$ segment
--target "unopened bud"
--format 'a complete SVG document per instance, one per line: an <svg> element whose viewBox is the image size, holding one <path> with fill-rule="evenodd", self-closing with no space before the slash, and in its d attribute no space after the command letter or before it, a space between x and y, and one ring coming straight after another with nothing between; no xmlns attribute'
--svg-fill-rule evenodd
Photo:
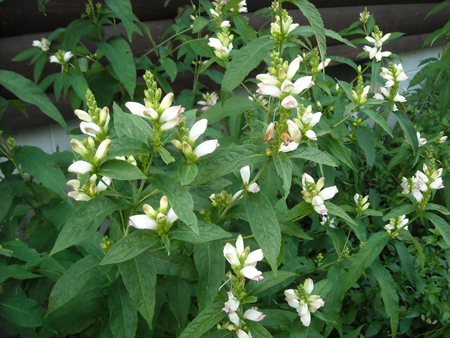
<svg viewBox="0 0 450 338"><path fill-rule="evenodd" d="M85 157L89 156L89 152L86 148L82 143L75 139L72 139L70 142L72 149L79 154L84 157Z"/></svg>
<svg viewBox="0 0 450 338"><path fill-rule="evenodd" d="M273 136L275 124L273 121L272 123L270 123L266 131L264 142L265 145L268 141L272 141L273 140Z"/></svg>
<svg viewBox="0 0 450 338"><path fill-rule="evenodd" d="M167 211L169 204L168 205L168 200L166 196L163 196L160 201L160 206L159 211L160 213L164 213L164 215Z"/></svg>

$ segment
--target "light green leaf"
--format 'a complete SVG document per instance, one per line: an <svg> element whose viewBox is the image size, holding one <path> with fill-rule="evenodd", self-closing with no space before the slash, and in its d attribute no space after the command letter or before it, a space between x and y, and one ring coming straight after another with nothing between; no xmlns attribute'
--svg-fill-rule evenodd
<svg viewBox="0 0 450 338"><path fill-rule="evenodd" d="M84 203L66 222L63 229L59 235L51 252L52 255L73 245L77 244L91 236L93 232L95 232L107 216L119 209L126 207L126 205L112 200L104 196L99 196L101 197L94 198Z"/></svg>
<svg viewBox="0 0 450 338"><path fill-rule="evenodd" d="M123 82L124 86L131 98L133 98L136 84L136 70L132 52L128 43L120 36L113 36L106 42L101 42L97 44L101 50L111 63L113 69L120 81Z"/></svg>
<svg viewBox="0 0 450 338"><path fill-rule="evenodd" d="M86 102L86 93L89 88L88 84L83 74L72 69L68 72L68 79L72 88L74 89L79 98Z"/></svg>
<svg viewBox="0 0 450 338"><path fill-rule="evenodd" d="M193 34L200 32L204 27L208 25L209 21L205 18L201 16L199 16L195 18L195 20L193 24L193 28L192 33L195 33Z"/></svg>
<svg viewBox="0 0 450 338"><path fill-rule="evenodd" d="M148 146L144 143L132 138L124 137L119 139L114 139L111 144L111 146L108 152L108 155L113 157L118 156L128 156L133 155L150 154L151 151Z"/></svg>
<svg viewBox="0 0 450 338"><path fill-rule="evenodd" d="M398 217L404 215L406 215L417 210L417 205L415 205L408 204L396 208L392 210L382 218L385 222L389 221L391 218Z"/></svg>
<svg viewBox="0 0 450 338"><path fill-rule="evenodd" d="M363 151L365 155L367 162L368 165L372 167L375 162L376 155L375 144L375 140L373 136L372 131L368 128L364 126L360 126L356 129L357 133L357 140L359 145Z"/></svg>
<svg viewBox="0 0 450 338"><path fill-rule="evenodd" d="M260 107L257 103L246 98L242 97L233 97L226 100L222 107L222 104L217 104L210 108L202 114L202 118L206 118L208 121L208 125L214 124L222 119L226 117L236 116L251 109L255 109Z"/></svg>
<svg viewBox="0 0 450 338"><path fill-rule="evenodd" d="M279 270L281 271L277 271L277 276L272 272L266 272L262 274L264 279L260 281L252 281L248 284L247 291L248 296L255 296L266 290L283 282L290 277L297 276L296 274L290 271L285 271Z"/></svg>
<svg viewBox="0 0 450 338"><path fill-rule="evenodd" d="M164 57L160 59L161 64L172 82L174 82L178 72L176 63L171 59L168 57Z"/></svg>
<svg viewBox="0 0 450 338"><path fill-rule="evenodd" d="M128 38L131 43L132 40L132 34L135 30L134 29L132 6L129 0L106 0L106 3L117 17L122 21L122 23L126 29Z"/></svg>
<svg viewBox="0 0 450 338"><path fill-rule="evenodd" d="M447 221L442 218L441 217L431 213L424 213L423 216L429 219L434 225L439 232L439 233L442 237L446 243L446 244L450 246L450 226L447 222Z"/></svg>
<svg viewBox="0 0 450 338"><path fill-rule="evenodd" d="M199 338L211 328L221 321L227 316L226 312L222 311L224 301L223 299L216 302L198 314L196 318L188 324L188 325L178 338Z"/></svg>
<svg viewBox="0 0 450 338"><path fill-rule="evenodd" d="M250 72L252 70L258 66L264 58L268 55L269 51L273 49L275 44L275 41L269 37L262 37L252 41L240 49L233 55L233 59L226 69L222 84L222 91L227 91L232 92L245 78Z"/></svg>
<svg viewBox="0 0 450 338"><path fill-rule="evenodd" d="M112 178L112 179L123 180L147 179L147 177L144 173L135 166L130 163L126 161L114 159L113 160L109 160L103 163L100 168L98 172L100 175Z"/></svg>
<svg viewBox="0 0 450 338"><path fill-rule="evenodd" d="M62 277L58 280L53 288L49 298L49 304L47 312L47 316L59 309L74 298L82 289L86 291L97 287L107 281L106 274L110 268L109 266L100 266L99 263L103 257L101 254L93 254L85 257L78 261L67 270Z"/></svg>
<svg viewBox="0 0 450 338"><path fill-rule="evenodd" d="M111 285L109 289L108 300L108 305L110 312L110 327L114 338L131 338L135 336L138 318L136 309L122 279L116 279Z"/></svg>
<svg viewBox="0 0 450 338"><path fill-rule="evenodd" d="M395 337L397 332L399 320L399 301L397 293L395 287L395 282L392 277L389 271L376 259L371 266L371 269L381 289L381 296L383 300L385 307L386 314L389 316L391 326L392 336Z"/></svg>
<svg viewBox="0 0 450 338"><path fill-rule="evenodd" d="M6 89L10 91L21 100L38 106L42 112L60 124L67 132L69 131L66 123L58 110L46 95L44 91L31 81L21 75L11 71L4 70L0 70L0 85L3 85Z"/></svg>
<svg viewBox="0 0 450 338"><path fill-rule="evenodd" d="M252 338L273 338L273 337L267 329L265 329L260 323L253 321L249 320L245 322L250 331L252 335Z"/></svg>
<svg viewBox="0 0 450 338"><path fill-rule="evenodd" d="M244 202L247 212L251 229L254 236L270 265L275 274L277 269L277 258L280 250L281 240L281 232L279 224L274 211L268 198L261 192L255 193L245 192L244 197Z"/></svg>
<svg viewBox="0 0 450 338"><path fill-rule="evenodd" d="M150 181L154 187L160 190L163 194L167 196L169 202L175 213L179 218L182 221L187 224L196 235L200 234L195 213L193 211L194 203L191 195L186 188L181 185L179 181L167 175L151 175Z"/></svg>
<svg viewBox="0 0 450 338"><path fill-rule="evenodd" d="M179 175L181 180L182 185L187 185L192 182L195 178L198 172L198 168L197 165L193 164L182 163L179 167L178 172Z"/></svg>
<svg viewBox="0 0 450 338"><path fill-rule="evenodd" d="M297 218L308 214L315 211L311 204L308 203L304 201L299 203L291 209L281 217L280 222L283 222L293 220Z"/></svg>
<svg viewBox="0 0 450 338"><path fill-rule="evenodd" d="M115 101L113 105L114 114L114 118L115 128L117 135L121 138L126 137L141 141L147 143L147 140L156 137L152 128L145 119L139 116L131 114L125 114Z"/></svg>
<svg viewBox="0 0 450 338"><path fill-rule="evenodd" d="M187 226L183 224L179 224L176 229L171 229L169 234L170 238L172 238L183 241L195 244L200 244L225 238L228 238L232 235L221 228L221 227L211 223L201 221L198 223L199 231L199 235L193 233L191 229Z"/></svg>
<svg viewBox="0 0 450 338"><path fill-rule="evenodd" d="M399 123L413 150L414 155L418 150L418 140L415 128L413 124L405 114L398 110L394 112L393 112L397 117Z"/></svg>
<svg viewBox="0 0 450 338"><path fill-rule="evenodd" d="M340 207L330 202L326 201L324 203L327 208L329 213L333 215L337 216L341 218L347 222L351 224L356 226L357 225L355 221Z"/></svg>
<svg viewBox="0 0 450 338"><path fill-rule="evenodd" d="M44 320L45 310L34 300L26 297L26 296L22 290L22 293L12 294L9 295L3 294L0 300L0 315L16 325L26 327L38 327L44 324Z"/></svg>
<svg viewBox="0 0 450 338"><path fill-rule="evenodd" d="M51 158L51 157L39 148L31 146L25 146L20 148L19 148L14 157L15 161L20 165L23 170L34 177L38 181L56 193L64 199L67 195L63 189L66 187L66 179L63 172Z"/></svg>
<svg viewBox="0 0 450 338"><path fill-rule="evenodd" d="M199 312L213 304L215 298L219 291L219 289L223 282L222 279L225 273L225 261L223 255L223 245L219 240L213 242L204 244L197 244L194 248L194 259L199 277L199 281L197 291Z"/></svg>
<svg viewBox="0 0 450 338"><path fill-rule="evenodd" d="M159 147L158 149L158 153L162 156L161 157L166 164L167 164L171 163L175 161L175 158L173 158L168 150L163 147Z"/></svg>
<svg viewBox="0 0 450 338"><path fill-rule="evenodd" d="M131 259L135 257L148 249L152 248L161 242L159 236L156 232L145 229L135 231L124 237L114 244L111 249L104 258L101 263L101 265L120 263Z"/></svg>
<svg viewBox="0 0 450 338"><path fill-rule="evenodd" d="M354 285L363 273L367 267L369 267L372 263L379 255L384 248L388 241L390 237L386 232L379 232L372 235L359 252L354 259L346 275L345 276L341 292L340 293L340 298L342 298L347 291Z"/></svg>
<svg viewBox="0 0 450 338"><path fill-rule="evenodd" d="M385 132L392 137L393 137L393 135L390 127L386 121L382 116L375 112L367 108L362 109L362 111L371 119L376 123L382 127Z"/></svg>
<svg viewBox="0 0 450 338"><path fill-rule="evenodd" d="M136 308L141 314L147 322L150 328L152 328L152 323L155 307L156 287L157 277L152 255L148 253L143 253L125 262L119 263L119 268L123 281L133 301Z"/></svg>
<svg viewBox="0 0 450 338"><path fill-rule="evenodd" d="M326 144L330 152L341 161L344 163L348 166L354 171L358 171L354 165L348 153L348 148L343 145L340 140L337 140L326 137Z"/></svg>
<svg viewBox="0 0 450 338"><path fill-rule="evenodd" d="M283 152L278 152L280 153L273 155L274 163L278 176L282 179L283 183L283 188L285 193L284 196L286 199L289 194L291 185L292 177L292 163L287 155Z"/></svg>

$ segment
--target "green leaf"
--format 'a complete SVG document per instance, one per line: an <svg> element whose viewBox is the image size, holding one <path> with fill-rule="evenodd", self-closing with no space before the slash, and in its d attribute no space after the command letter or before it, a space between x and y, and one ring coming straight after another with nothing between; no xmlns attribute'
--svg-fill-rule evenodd
<svg viewBox="0 0 450 338"><path fill-rule="evenodd" d="M174 82L178 72L176 63L171 59L168 57L164 57L160 59L161 64L172 82Z"/></svg>
<svg viewBox="0 0 450 338"><path fill-rule="evenodd" d="M40 48L33 47L33 48L26 50L20 53L11 60L14 61L22 61L32 57L43 52L42 51Z"/></svg>
<svg viewBox="0 0 450 338"><path fill-rule="evenodd" d="M101 254L92 254L81 259L69 268L58 280L53 288L49 298L49 304L47 312L47 316L59 309L74 298L83 289L85 291L99 286L107 280L105 275L111 267L107 266L100 266L99 263L103 257Z"/></svg>
<svg viewBox="0 0 450 338"><path fill-rule="evenodd" d="M114 114L114 118L115 128L117 135L121 138L126 137L141 141L147 143L147 139L151 139L155 137L154 131L144 118L132 114L128 114L124 113L120 107L114 102L113 106Z"/></svg>
<svg viewBox="0 0 450 338"><path fill-rule="evenodd" d="M427 210L432 210L437 211L447 216L449 216L450 214L450 210L449 210L445 207L437 204L429 203L426 206Z"/></svg>
<svg viewBox="0 0 450 338"><path fill-rule="evenodd" d="M129 0L106 0L106 3L113 12L122 22L122 23L126 29L129 42L133 41L132 40L132 34L135 30L134 29L132 6Z"/></svg>
<svg viewBox="0 0 450 338"><path fill-rule="evenodd" d="M439 109L442 117L446 115L448 108L450 105L450 86L449 86L445 83L443 83L439 91L439 100L438 98L439 105Z"/></svg>
<svg viewBox="0 0 450 338"><path fill-rule="evenodd" d="M356 46L348 40L344 38L338 33L334 31L329 29L325 29L325 35L329 37L347 45L351 47L356 48Z"/></svg>
<svg viewBox="0 0 450 338"><path fill-rule="evenodd" d="M264 58L268 55L269 51L273 49L275 44L275 41L269 37L262 37L252 41L237 51L233 56L232 60L226 69L222 84L222 91L227 91L232 92L245 78L250 72L252 70L258 66Z"/></svg>
<svg viewBox="0 0 450 338"><path fill-rule="evenodd" d="M372 263L371 269L381 289L381 296L383 300L385 307L386 314L389 316L391 326L392 336L395 337L397 332L399 320L399 301L397 293L395 287L395 283L391 275L387 269L377 260Z"/></svg>
<svg viewBox="0 0 450 338"><path fill-rule="evenodd" d="M112 179L123 180L147 179L147 177L144 173L135 166L130 163L126 161L114 159L113 160L109 160L103 163L100 168L98 172L100 175L112 178Z"/></svg>
<svg viewBox="0 0 450 338"><path fill-rule="evenodd" d="M279 153L274 156L273 155L274 163L278 176L282 179L283 183L283 188L285 193L284 196L286 199L289 194L291 185L292 177L292 163L287 155L283 152L279 152Z"/></svg>
<svg viewBox="0 0 450 338"><path fill-rule="evenodd" d="M221 227L211 223L201 221L198 223L199 231L199 235L197 235L187 226L183 224L179 224L176 229L172 229L169 234L170 238L179 240L195 244L200 244L221 239L231 237L231 234L222 229Z"/></svg>
<svg viewBox="0 0 450 338"><path fill-rule="evenodd" d="M199 280L197 292L198 298L198 305L200 313L204 309L213 304L215 298L219 291L219 289L222 284L222 279L225 273L225 261L223 255L223 245L219 240L213 242L204 244L197 244L194 248L194 259L199 276Z"/></svg>
<svg viewBox="0 0 450 338"><path fill-rule="evenodd" d="M362 111L371 119L376 123L381 126L386 133L388 133L392 138L393 136L393 135L390 127L386 121L382 116L375 112L367 108L362 109Z"/></svg>
<svg viewBox="0 0 450 338"><path fill-rule="evenodd" d="M288 235L297 237L302 239L311 240L313 239L305 233L300 227L293 222L287 222L285 223L280 223L281 232Z"/></svg>
<svg viewBox="0 0 450 338"><path fill-rule="evenodd" d="M416 132L415 128L413 124L405 114L398 110L394 112L393 112L397 117L399 123L413 150L413 152L415 155L418 149L418 141Z"/></svg>
<svg viewBox="0 0 450 338"><path fill-rule="evenodd" d="M83 74L74 70L70 70L68 73L68 79L71 86L75 91L79 98L86 102L86 93L89 88L88 84Z"/></svg>
<svg viewBox="0 0 450 338"><path fill-rule="evenodd" d="M186 279L197 280L198 278L197 272L194 263L193 259L189 257L180 255L180 256L173 255L167 256L167 254L163 252L154 252L152 254L157 274L170 275L175 276L179 276Z"/></svg>
<svg viewBox="0 0 450 338"><path fill-rule="evenodd" d="M179 167L178 172L182 185L187 185L193 181L197 175L198 171L198 167L194 164L192 164L182 163Z"/></svg>
<svg viewBox="0 0 450 338"><path fill-rule="evenodd" d="M86 18L87 19L80 19L72 21L66 28L64 34L64 38L63 42L62 49L66 51L74 51L81 37L90 41L99 41L99 35L95 26L90 19Z"/></svg>
<svg viewBox="0 0 450 338"><path fill-rule="evenodd" d="M21 75L11 71L0 70L0 85L3 85L6 89L10 91L21 100L38 106L42 112L60 124L67 132L69 131L66 123L58 110L46 95L44 91L31 81Z"/></svg>
<svg viewBox="0 0 450 338"><path fill-rule="evenodd" d="M248 99L244 97L234 97L227 99L223 105L217 104L210 108L202 114L202 118L206 118L208 121L208 125L214 124L222 119L226 117L236 116L251 109L257 108L261 107L257 103Z"/></svg>
<svg viewBox="0 0 450 338"><path fill-rule="evenodd" d="M0 283L2 283L8 279L8 278L12 278L18 280L22 280L31 279L39 277L43 277L41 275L35 274L29 271L24 267L23 266L14 264L15 265L1 266L0 267Z"/></svg>
<svg viewBox="0 0 450 338"><path fill-rule="evenodd" d="M265 329L262 325L257 322L249 320L245 322L251 333L252 334L252 338L273 338L273 337L267 329Z"/></svg>
<svg viewBox="0 0 450 338"><path fill-rule="evenodd" d="M437 5L429 12L425 18L426 19L431 15L447 7L448 6L450 6L450 0L447 0Z"/></svg>
<svg viewBox="0 0 450 338"><path fill-rule="evenodd" d="M391 218L398 217L404 215L406 215L417 210L417 205L415 205L408 204L396 208L391 211L382 218L385 222L390 220Z"/></svg>
<svg viewBox="0 0 450 338"><path fill-rule="evenodd" d="M413 259L412 255L410 254L408 250L402 242L396 241L395 245L401 264L403 270L406 276L410 282L412 286L421 292L424 290L424 282L416 269Z"/></svg>
<svg viewBox="0 0 450 338"><path fill-rule="evenodd" d="M9 321L19 326L28 327L38 327L44 324L44 320L45 310L34 300L26 297L25 293L22 290L22 293L12 294L3 294L0 300L0 315Z"/></svg>
<svg viewBox="0 0 450 338"><path fill-rule="evenodd" d="M329 213L333 215L337 216L341 218L347 222L351 224L356 226L357 224L342 208L330 202L326 201L324 203L327 208Z"/></svg>
<svg viewBox="0 0 450 338"><path fill-rule="evenodd" d="M193 28L192 33L195 33L193 34L200 32L204 27L208 25L209 21L205 18L201 16L199 16L195 18L195 20L193 24Z"/></svg>
<svg viewBox="0 0 450 338"><path fill-rule="evenodd" d="M119 209L123 209L125 205L114 201L104 196L99 196L101 197L94 198L84 203L66 222L63 229L59 235L53 248L50 254L52 255L73 245L77 244L91 236L98 228L107 216Z"/></svg>
<svg viewBox="0 0 450 338"><path fill-rule="evenodd" d="M261 151L258 147L250 145L241 145L239 146L233 146L223 152L215 158L210 161L197 177L193 184L197 185L206 183L223 176L238 169L238 168L261 161L268 157L264 154L260 154ZM213 108L209 108L205 113L209 112Z"/></svg>
<svg viewBox="0 0 450 338"><path fill-rule="evenodd" d="M423 216L429 219L434 225L439 232L439 233L442 237L448 246L450 246L450 226L447 222L447 221L442 218L441 217L431 213L424 213Z"/></svg>
<svg viewBox="0 0 450 338"><path fill-rule="evenodd" d="M20 165L23 170L34 177L38 181L42 183L46 187L52 190L64 199L66 196L64 189L66 186L66 179L62 171L49 155L39 148L31 146L24 146L19 148L13 159Z"/></svg>
<svg viewBox="0 0 450 338"><path fill-rule="evenodd" d="M360 126L356 129L357 133L357 137L358 145L360 146L364 153L367 161L368 166L372 167L375 162L376 155L375 144L375 140L373 136L372 131L368 128L364 126Z"/></svg>
<svg viewBox="0 0 450 338"><path fill-rule="evenodd" d="M214 326L225 318L227 314L222 310L224 302L223 298L222 300L216 302L198 314L196 318L188 324L188 325L178 338L197 338L202 337L203 334L207 332L210 328Z"/></svg>
<svg viewBox="0 0 450 338"><path fill-rule="evenodd" d="M302 13L307 19L312 27L314 33L317 41L322 60L323 61L326 56L326 43L325 30L323 22L319 12L315 6L306 0L288 0L295 4L299 8Z"/></svg>
<svg viewBox="0 0 450 338"><path fill-rule="evenodd" d="M301 321L299 316L297 317L296 317L292 324L290 331L289 338L306 338L310 337L308 335L309 327L303 325Z"/></svg>
<svg viewBox="0 0 450 338"><path fill-rule="evenodd" d="M282 222L289 221L308 214L314 211L312 205L306 202L302 201L295 206L286 213L284 214L280 220L280 222Z"/></svg>
<svg viewBox="0 0 450 338"><path fill-rule="evenodd" d="M326 144L330 152L341 161L344 163L354 171L358 171L354 165L348 153L348 148L343 145L340 140L337 140L326 137Z"/></svg>
<svg viewBox="0 0 450 338"><path fill-rule="evenodd" d="M105 55L111 63L113 69L120 81L123 82L124 86L131 98L133 98L136 84L136 70L132 52L128 43L121 37L117 36L113 36L106 42L102 42L98 43L99 48Z"/></svg>
<svg viewBox="0 0 450 338"><path fill-rule="evenodd" d="M190 227L195 234L199 235L199 230L195 213L193 211L194 203L192 197L186 188L181 185L179 181L167 175L151 175L150 181L154 187L160 190L163 194L167 196L169 202L175 213L179 218L182 221Z"/></svg>
<svg viewBox="0 0 450 338"><path fill-rule="evenodd" d="M115 243L111 249L103 259L101 265L120 263L131 259L137 256L143 252L157 245L160 241L159 235L155 232L147 229L138 230L131 233L121 239L116 243Z"/></svg>
<svg viewBox="0 0 450 338"><path fill-rule="evenodd" d="M147 322L150 328L152 328L152 322L155 308L156 286L157 279L156 270L152 256L148 253L143 253L125 262L119 263L119 268L122 278L131 298L133 301L136 308L141 314Z"/></svg>
<svg viewBox="0 0 450 338"><path fill-rule="evenodd" d="M116 279L111 285L109 289L108 300L108 305L110 312L110 327L114 338L130 338L135 337L135 333L137 328L137 320L138 322L137 312L132 300L126 288L122 279Z"/></svg>
<svg viewBox="0 0 450 338"><path fill-rule="evenodd" d="M161 147L158 148L158 152L161 156L161 157L166 164L168 164L175 161L175 158L173 158L168 150L161 146Z"/></svg>
<svg viewBox="0 0 450 338"><path fill-rule="evenodd" d="M260 281L250 281L247 288L247 294L250 296L255 296L266 290L283 282L290 277L297 276L296 274L290 271L285 271L279 270L281 271L277 271L277 276L272 272L266 272L262 274L264 279Z"/></svg>
<svg viewBox="0 0 450 338"><path fill-rule="evenodd" d="M189 308L191 293L191 289L189 283L184 279L178 276L166 276L166 288L168 296L169 305L170 309L178 323L177 331L180 331L184 329L186 324Z"/></svg>
<svg viewBox="0 0 450 338"><path fill-rule="evenodd" d="M437 62L433 62L428 64L419 70L410 81L408 88L411 88L419 84L423 81L431 74L436 71L440 68L441 64L438 60Z"/></svg>
<svg viewBox="0 0 450 338"><path fill-rule="evenodd" d="M354 285L363 273L367 267L369 267L372 263L379 255L384 248L388 241L390 237L386 232L379 232L372 235L359 252L354 259L346 275L345 276L341 292L340 293L340 298L342 298L347 291Z"/></svg>
<svg viewBox="0 0 450 338"><path fill-rule="evenodd" d="M244 202L249 219L250 226L253 234L260 247L263 251L265 257L269 263L273 271L276 273L277 267L277 258L280 250L281 240L281 230L277 218L269 200L262 192L255 193L245 192L244 197Z"/></svg>
<svg viewBox="0 0 450 338"><path fill-rule="evenodd" d="M114 139L111 144L111 146L108 152L108 156L124 156L137 155L146 154L148 155L151 151L148 146L144 143L138 140L132 138L124 137L119 139Z"/></svg>

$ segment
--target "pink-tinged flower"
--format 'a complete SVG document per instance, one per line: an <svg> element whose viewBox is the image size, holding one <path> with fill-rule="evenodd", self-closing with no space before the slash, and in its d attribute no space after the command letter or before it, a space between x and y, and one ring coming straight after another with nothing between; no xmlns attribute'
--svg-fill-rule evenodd
<svg viewBox="0 0 450 338"><path fill-rule="evenodd" d="M218 142L219 141L215 139L213 140L209 140L204 142L199 145L194 149L193 154L194 155L200 158L201 157L205 155L209 154L213 152L220 146Z"/></svg>
<svg viewBox="0 0 450 338"><path fill-rule="evenodd" d="M264 258L264 255L261 249L256 250L251 253L249 248L244 248L244 244L243 239L241 235L239 235L236 242L236 247L229 243L224 246L223 252L225 257L229 263L237 269L247 278L258 281L263 279L262 273L256 269L256 263Z"/></svg>
<svg viewBox="0 0 450 338"><path fill-rule="evenodd" d="M238 309L240 304L239 300L236 299L231 291L229 291L228 293L227 291L228 297L228 301L224 303L225 306L223 307L225 308L221 309L227 313L234 312Z"/></svg>
<svg viewBox="0 0 450 338"><path fill-rule="evenodd" d="M247 188L247 191L254 193L256 193L260 191L260 187L259 186L256 182L249 184L250 174L250 167L248 166L246 166L240 169L240 171L241 177L245 187ZM235 197L237 193L232 197L234 198ZM242 191L237 192L240 194Z"/></svg>
<svg viewBox="0 0 450 338"><path fill-rule="evenodd" d="M258 311L257 312L258 308L256 307L252 307L252 308L246 311L245 312L243 316L246 319L254 321L261 321L263 320L265 316L262 312Z"/></svg>
<svg viewBox="0 0 450 338"><path fill-rule="evenodd" d="M143 105L139 103L135 102L127 102L125 105L130 111L133 114L145 118L152 120L156 120L158 117L158 113L152 108L147 108Z"/></svg>
<svg viewBox="0 0 450 338"><path fill-rule="evenodd" d="M301 139L301 132L299 128L296 124L296 123L289 119L286 122L288 127L288 131L294 142L299 143L300 143Z"/></svg>
<svg viewBox="0 0 450 338"><path fill-rule="evenodd" d="M91 172L94 168L94 166L92 164L85 161L80 160L73 163L73 164L69 166L68 171L71 172L82 175L88 172Z"/></svg>
<svg viewBox="0 0 450 338"><path fill-rule="evenodd" d="M250 336L245 332L241 329L240 329L236 331L236 334L238 338L250 338Z"/></svg>
<svg viewBox="0 0 450 338"><path fill-rule="evenodd" d="M51 44L46 38L42 38L41 41L37 40L34 40L32 44L34 47L38 47L39 48L43 51L48 51Z"/></svg>
<svg viewBox="0 0 450 338"><path fill-rule="evenodd" d="M129 225L130 225L138 229L142 229L155 230L158 225L158 224L155 219L152 218L146 215L135 215L129 217Z"/></svg>
<svg viewBox="0 0 450 338"><path fill-rule="evenodd" d="M289 109L295 108L298 107L298 103L296 99L293 96L289 95L282 100L281 104L284 108Z"/></svg>

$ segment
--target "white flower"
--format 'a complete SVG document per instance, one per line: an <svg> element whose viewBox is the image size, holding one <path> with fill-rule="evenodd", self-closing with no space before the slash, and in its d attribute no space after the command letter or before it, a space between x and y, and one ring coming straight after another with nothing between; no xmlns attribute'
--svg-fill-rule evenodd
<svg viewBox="0 0 450 338"><path fill-rule="evenodd" d="M80 160L75 162L71 165L69 166L68 171L71 172L82 175L93 170L94 168L94 166L92 164L85 161Z"/></svg>
<svg viewBox="0 0 450 338"><path fill-rule="evenodd" d="M243 237L239 235L236 242L236 247L229 243L224 246L223 252L225 257L230 264L236 268L240 269L240 273L244 275L247 278L258 281L263 279L262 273L256 269L256 263L264 258L264 255L261 249L256 250L250 253L248 248L244 248Z"/></svg>
<svg viewBox="0 0 450 338"><path fill-rule="evenodd" d="M298 107L298 103L296 99L293 96L289 95L282 100L281 104L284 108L289 109L295 108Z"/></svg>
<svg viewBox="0 0 450 338"><path fill-rule="evenodd" d="M236 299L231 291L229 291L228 293L227 291L228 297L228 301L224 303L225 306L223 307L225 308L221 309L227 313L234 312L238 309L240 304L239 300Z"/></svg>
<svg viewBox="0 0 450 338"><path fill-rule="evenodd" d="M324 205L324 201L333 198L338 191L336 186L329 187L322 190L324 183L325 178L321 177L316 184L311 176L306 173L302 174L302 186L303 184L302 192L304 200L308 203L312 204L316 212L322 215L326 215L328 212L326 206Z"/></svg>
<svg viewBox="0 0 450 338"><path fill-rule="evenodd" d="M304 326L309 326L311 322L311 313L316 312L319 308L324 306L324 301L317 295L311 295L314 285L312 279L308 278L304 283L305 284L299 286L298 290L289 289L284 292L286 297L285 299L291 307L295 308L300 317L301 321Z"/></svg>
<svg viewBox="0 0 450 338"><path fill-rule="evenodd" d="M324 62L320 62L317 69L319 71L325 68L326 67L327 67L331 60L330 58L326 58Z"/></svg>
<svg viewBox="0 0 450 338"><path fill-rule="evenodd" d="M87 135L95 137L101 133L102 133L102 128L93 122L81 122L80 124L80 128L83 133Z"/></svg>
<svg viewBox="0 0 450 338"><path fill-rule="evenodd" d="M201 157L205 155L209 154L213 152L220 146L217 139L213 139L215 140L209 140L204 142L199 145L194 149L193 154L194 155L200 158Z"/></svg>
<svg viewBox="0 0 450 338"><path fill-rule="evenodd" d="M215 50L215 54L219 57L227 59L233 47L232 43L231 42L226 46L217 38L209 38L209 42L208 44L209 46L214 48Z"/></svg>
<svg viewBox="0 0 450 338"><path fill-rule="evenodd" d="M41 41L37 40L34 40L32 44L34 47L38 47L39 48L43 51L48 51L51 44L46 38L42 38Z"/></svg>
<svg viewBox="0 0 450 338"><path fill-rule="evenodd" d="M158 226L166 224L172 225L178 218L178 217L171 207L167 212L168 205L167 198L165 195L161 198L160 207L158 210L154 210L150 205L144 204L143 208L145 215L135 215L129 217L129 225L139 229L157 230Z"/></svg>
<svg viewBox="0 0 450 338"><path fill-rule="evenodd" d="M405 228L405 226L409 221L410 220L405 218L406 216L404 215L402 216L401 216L393 218L390 219L390 223L386 225L385 225L384 229L388 231L395 230L397 231L401 229L408 230L408 229L407 225Z"/></svg>
<svg viewBox="0 0 450 338"><path fill-rule="evenodd" d="M248 166L246 166L240 169L240 171L241 177L245 187L246 187L249 192L256 193L260 191L260 189L259 185L255 182L249 185L250 171L250 167ZM241 190L233 196L233 201L236 196L237 198L237 194L242 192L242 190Z"/></svg>
<svg viewBox="0 0 450 338"><path fill-rule="evenodd" d="M251 338L248 334L241 329L240 329L236 331L236 334L238 338Z"/></svg>
<svg viewBox="0 0 450 338"><path fill-rule="evenodd" d="M439 138L438 143L442 143L441 144L445 142L447 140L448 136L441 136L443 137Z"/></svg>
<svg viewBox="0 0 450 338"><path fill-rule="evenodd" d="M258 308L256 307L252 307L252 308L246 311L245 312L243 316L246 319L254 321L261 321L263 320L265 316L262 312L258 311L257 312Z"/></svg>
<svg viewBox="0 0 450 338"><path fill-rule="evenodd" d="M200 101L197 102L197 104L205 106L199 111L203 112L215 105L217 103L218 95L214 92L210 93L212 94L206 93L207 94L202 94L202 96L204 100Z"/></svg>
<svg viewBox="0 0 450 338"><path fill-rule="evenodd" d="M425 138L421 138L420 133L421 132L417 132L418 146L421 147L427 143L427 140Z"/></svg>
<svg viewBox="0 0 450 338"><path fill-rule="evenodd" d="M189 132L188 140L192 142L195 142L198 138L200 136L206 131L208 120L206 119L202 119L198 121L192 126L192 127Z"/></svg>
<svg viewBox="0 0 450 338"><path fill-rule="evenodd" d="M129 217L129 225L134 227L138 229L142 229L155 230L158 225L158 224L155 219L152 218L146 215L136 215Z"/></svg>
<svg viewBox="0 0 450 338"><path fill-rule="evenodd" d="M78 109L77 109L74 111L76 115L77 115L79 119L85 122L89 122L88 123L92 122L92 117L86 112L82 110Z"/></svg>
<svg viewBox="0 0 450 338"><path fill-rule="evenodd" d="M229 27L231 26L229 21L227 20L223 21L220 25L220 27Z"/></svg>
<svg viewBox="0 0 450 338"><path fill-rule="evenodd" d="M107 139L103 141L102 141L97 150L94 157L94 163L99 163L106 155L110 147L112 142L111 139Z"/></svg>

